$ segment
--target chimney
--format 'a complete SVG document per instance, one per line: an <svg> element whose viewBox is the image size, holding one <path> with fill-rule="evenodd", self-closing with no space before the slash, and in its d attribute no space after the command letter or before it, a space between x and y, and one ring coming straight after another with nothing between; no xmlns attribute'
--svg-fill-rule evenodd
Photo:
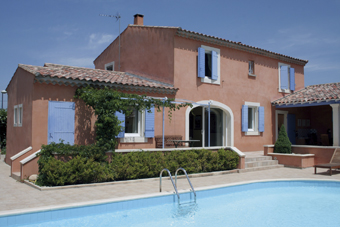
<svg viewBox="0 0 340 227"><path fill-rule="evenodd" d="M143 19L144 15L139 14L135 14L134 17L134 25L143 25Z"/></svg>

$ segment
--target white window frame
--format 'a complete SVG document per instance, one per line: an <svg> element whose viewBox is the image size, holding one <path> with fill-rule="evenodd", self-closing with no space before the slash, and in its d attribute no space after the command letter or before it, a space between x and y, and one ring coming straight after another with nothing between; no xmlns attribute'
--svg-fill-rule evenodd
<svg viewBox="0 0 340 227"><path fill-rule="evenodd" d="M137 133L126 133L125 131L125 137L140 137L141 135L141 123L142 113L141 115L140 111L137 111L138 122L137 125Z"/></svg>
<svg viewBox="0 0 340 227"><path fill-rule="evenodd" d="M201 78L201 82L204 83L216 84L220 85L220 49L215 48L203 45L201 45L201 49L202 47L205 51L205 53L210 53L211 55L212 51L215 51L217 54L217 73L218 77L217 80L214 80L206 76L203 78Z"/></svg>
<svg viewBox="0 0 340 227"><path fill-rule="evenodd" d="M289 69L292 67L288 64L282 63L278 63L278 67L279 79L279 92L290 93L291 93L290 82L290 74ZM288 66L288 89L281 89L281 73L280 66Z"/></svg>
<svg viewBox="0 0 340 227"><path fill-rule="evenodd" d="M251 76L256 77L255 72L255 62L253 60L249 60L248 63L248 75ZM252 68L252 72L250 72L250 69ZM252 67L250 67L251 65Z"/></svg>
<svg viewBox="0 0 340 227"><path fill-rule="evenodd" d="M258 130L258 123L259 117L258 112L260 105L260 103L252 102L245 102L245 105L247 105L249 110L249 108L252 108L253 110L253 115L252 113L253 121L253 128L251 129L248 128L248 131L244 133L246 134L244 135L260 135L260 132ZM248 124L249 126L249 121Z"/></svg>
<svg viewBox="0 0 340 227"><path fill-rule="evenodd" d="M148 137L147 139L144 135L145 127L145 111L140 112L139 110L138 112L138 133L124 133L124 138L120 138L120 142L123 143L141 143L148 142Z"/></svg>
<svg viewBox="0 0 340 227"><path fill-rule="evenodd" d="M23 118L23 104L18 104L20 105L15 105L14 108L14 127L20 127L22 126Z"/></svg>
<svg viewBox="0 0 340 227"><path fill-rule="evenodd" d="M114 67L115 63L113 60L112 62L105 64L105 69L106 71L108 67L111 66L112 66L112 68L113 70L111 71L115 71Z"/></svg>

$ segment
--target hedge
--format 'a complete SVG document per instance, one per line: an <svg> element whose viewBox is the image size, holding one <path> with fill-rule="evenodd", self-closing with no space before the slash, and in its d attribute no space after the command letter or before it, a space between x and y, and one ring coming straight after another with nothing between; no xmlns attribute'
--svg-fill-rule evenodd
<svg viewBox="0 0 340 227"><path fill-rule="evenodd" d="M180 167L184 168L188 174L194 173L229 170L237 168L239 161L239 156L234 152L229 150L221 149L215 152L206 149L181 151L177 150L163 153L161 151L153 152L146 151L140 152L132 152L124 154L116 153L112 158L112 162L108 163L105 158L104 153L101 149L95 146L73 146L65 144L51 144L43 146L40 153L39 166L39 174L37 184L43 186L55 186L76 184L100 182L125 180L158 177L162 168L168 168L174 174L176 170ZM59 148L65 149L62 151L58 151ZM164 176L168 173L164 172Z"/></svg>

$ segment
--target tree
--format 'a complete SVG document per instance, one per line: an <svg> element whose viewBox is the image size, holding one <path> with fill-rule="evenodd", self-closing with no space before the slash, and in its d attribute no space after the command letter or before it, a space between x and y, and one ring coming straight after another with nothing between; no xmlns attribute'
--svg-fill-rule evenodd
<svg viewBox="0 0 340 227"><path fill-rule="evenodd" d="M103 147L108 150L114 150L118 143L116 138L121 130L122 130L121 123L115 114L117 111L125 114L126 115L130 115L135 108L138 111L142 111L146 109L149 111L154 107L160 112L160 107L168 107L169 111L169 117L171 120L172 112L185 106L191 106L191 103L177 104L171 103L172 99L168 99L166 100L150 98L145 95L129 94L124 93L113 90L106 87L103 89L97 89L87 86L89 87L78 88L76 91L75 98L82 99L86 104L88 106L93 108L97 119L95 124L96 128L96 144L101 147Z"/></svg>
<svg viewBox="0 0 340 227"><path fill-rule="evenodd" d="M6 146L6 137L7 121L7 110L3 109L0 109L0 144L1 148L2 148Z"/></svg>
<svg viewBox="0 0 340 227"><path fill-rule="evenodd" d="M275 144L274 149L274 153L292 153L291 148L291 143L286 132L284 125L282 125L279 132L278 138Z"/></svg>

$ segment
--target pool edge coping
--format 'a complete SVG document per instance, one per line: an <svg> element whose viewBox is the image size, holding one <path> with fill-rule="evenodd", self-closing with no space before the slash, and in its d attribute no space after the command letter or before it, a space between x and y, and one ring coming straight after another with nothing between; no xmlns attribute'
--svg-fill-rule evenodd
<svg viewBox="0 0 340 227"><path fill-rule="evenodd" d="M91 206L104 204L111 203L120 202L133 200L150 198L167 196L171 195L175 195L175 192L162 192L160 193L153 193L140 195L126 196L118 198L105 199L88 201L84 202L72 203L57 205L45 206L37 208L18 209L7 211L0 211L0 218L2 217L20 215L38 212L54 211L63 209L83 207L84 206ZM218 185L210 186L199 187L195 189L196 192L199 191L209 190L227 187L231 187L235 186L251 184L256 183L273 182L278 181L278 182L287 181L308 181L331 182L336 182L340 183L340 180L323 179L303 178L297 179L286 178L284 179L275 179L257 180L245 181L234 183L222 184ZM185 190L178 190L180 194L187 193L191 190L187 189Z"/></svg>

